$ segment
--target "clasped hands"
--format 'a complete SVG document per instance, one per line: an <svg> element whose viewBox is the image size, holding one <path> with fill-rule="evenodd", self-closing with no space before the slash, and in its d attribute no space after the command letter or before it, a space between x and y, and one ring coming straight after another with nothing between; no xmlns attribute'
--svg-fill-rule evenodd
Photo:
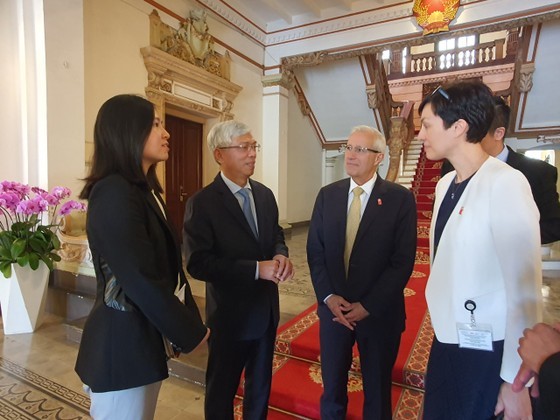
<svg viewBox="0 0 560 420"><path fill-rule="evenodd" d="M333 321L337 322L353 331L358 321L359 321L369 316L369 313L360 302L350 303L341 296L333 294L326 299L326 304L334 316Z"/></svg>
<svg viewBox="0 0 560 420"><path fill-rule="evenodd" d="M283 255L279 254L274 256L272 260L263 261L259 261L259 278L272 281L277 284L279 283L293 278L295 272L294 271L293 265L289 258Z"/></svg>
<svg viewBox="0 0 560 420"><path fill-rule="evenodd" d="M529 381L533 377L537 378L539 372L542 364L550 355L560 352L560 322L552 326L542 323L538 323L532 328L528 328L524 330L524 335L519 340L519 345L518 352L522 359L522 364L517 374L512 387L515 392L521 391ZM535 381L531 389L531 395L537 398L539 394L538 385L538 380Z"/></svg>
<svg viewBox="0 0 560 420"><path fill-rule="evenodd" d="M518 352L522 359L522 364L512 384L505 382L501 386L495 411L496 414L503 412L504 418L508 420L527 419L532 419L531 403L529 397L529 392L526 386L533 377L537 379L542 364L549 356L560 351L560 323L552 326L543 323L539 323L532 328L528 328L524 330L524 335L519 340L519 345ZM536 379L531 388L531 396L535 397L539 397L538 381Z"/></svg>

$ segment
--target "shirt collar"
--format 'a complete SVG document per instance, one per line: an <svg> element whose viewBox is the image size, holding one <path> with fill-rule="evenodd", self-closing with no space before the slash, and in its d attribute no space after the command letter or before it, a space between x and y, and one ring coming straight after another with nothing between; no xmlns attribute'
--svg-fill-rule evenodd
<svg viewBox="0 0 560 420"><path fill-rule="evenodd" d="M367 196L371 195L373 188L377 178L377 173L375 173L373 177L365 183L361 185L360 186L363 190ZM350 178L350 186L348 195L349 194L350 195L355 187L359 186L352 178Z"/></svg>
<svg viewBox="0 0 560 420"><path fill-rule="evenodd" d="M251 187L249 181L247 181L247 184L243 187L241 187L235 183L225 176L225 174L221 171L220 170L220 174L224 182L233 194L236 194L240 189L245 188L251 189Z"/></svg>
<svg viewBox="0 0 560 420"><path fill-rule="evenodd" d="M502 150L496 157L498 159L502 161L502 162L506 162L509 154L509 151L505 144Z"/></svg>

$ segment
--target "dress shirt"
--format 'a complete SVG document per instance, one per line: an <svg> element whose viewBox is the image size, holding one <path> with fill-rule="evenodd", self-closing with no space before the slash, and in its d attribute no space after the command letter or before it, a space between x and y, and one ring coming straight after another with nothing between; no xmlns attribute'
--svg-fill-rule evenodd
<svg viewBox="0 0 560 420"><path fill-rule="evenodd" d="M354 197L353 192L354 188L358 186L362 188L364 192L360 195L361 205L361 212L360 217L362 217L364 212L375 183L377 176L376 172L372 178L362 185L358 185L351 177L350 182L350 186L348 194L347 212L349 211L351 203Z"/></svg>
<svg viewBox="0 0 560 420"><path fill-rule="evenodd" d="M503 162L506 162L507 164L507 160L509 153L508 147L507 149L504 144L503 149L496 157L498 159Z"/></svg>
<svg viewBox="0 0 560 420"><path fill-rule="evenodd" d="M224 173L220 172L222 178L226 185L230 190L239 203L242 210L243 206L243 199L237 192L243 188L247 188L250 192L248 195L250 199L250 203L251 211L253 215L256 227L258 234L258 222L256 213L256 209L253 195L252 190L250 184L248 180L245 186L241 187L226 177ZM256 264L256 268L255 279L259 279L259 263L257 260Z"/></svg>
<svg viewBox="0 0 560 420"><path fill-rule="evenodd" d="M353 190L358 186L362 188L363 192L360 196L361 204L360 213L360 218L363 216L366 206L370 197L377 178L377 174L376 172L372 178L362 185L358 185L351 177L350 180L350 186L348 194L347 212L349 211L351 203L354 197ZM326 305L327 300L333 295L329 294L323 301Z"/></svg>

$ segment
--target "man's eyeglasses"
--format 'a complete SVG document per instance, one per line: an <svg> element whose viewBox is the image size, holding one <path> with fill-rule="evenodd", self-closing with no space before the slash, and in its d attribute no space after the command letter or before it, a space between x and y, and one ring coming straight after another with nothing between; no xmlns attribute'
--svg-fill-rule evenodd
<svg viewBox="0 0 560 420"><path fill-rule="evenodd" d="M353 146L348 144L344 144L339 147L339 152L342 153L352 152L352 151L358 154L367 154L368 152L377 153L383 153L376 150L359 146Z"/></svg>
<svg viewBox="0 0 560 420"><path fill-rule="evenodd" d="M442 86L438 86L432 93L431 95L432 97L437 94L439 94L445 99L450 102L452 102L452 101L449 95L444 89Z"/></svg>
<svg viewBox="0 0 560 420"><path fill-rule="evenodd" d="M244 143L246 144L233 145L229 146L218 147L218 149L237 149L246 153L248 153L250 149L251 150L258 152L260 151L261 147L261 145L257 143L252 144L248 144Z"/></svg>

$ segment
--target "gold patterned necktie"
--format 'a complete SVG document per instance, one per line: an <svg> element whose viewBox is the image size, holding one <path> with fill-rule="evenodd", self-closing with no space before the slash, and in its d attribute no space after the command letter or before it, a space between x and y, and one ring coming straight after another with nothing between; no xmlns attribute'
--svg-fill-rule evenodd
<svg viewBox="0 0 560 420"><path fill-rule="evenodd" d="M359 226L361 215L361 201L360 197L364 190L360 187L355 187L352 191L354 195L348 212L346 228L344 259L346 271L348 273L349 260Z"/></svg>

